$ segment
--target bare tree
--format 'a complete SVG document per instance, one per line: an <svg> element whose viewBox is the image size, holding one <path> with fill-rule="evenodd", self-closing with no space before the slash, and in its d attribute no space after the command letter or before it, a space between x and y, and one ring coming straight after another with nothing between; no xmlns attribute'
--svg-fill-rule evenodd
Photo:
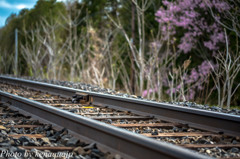
<svg viewBox="0 0 240 159"><path fill-rule="evenodd" d="M119 59L120 54L115 50L111 49L113 42L115 38L115 33L111 30L102 30L102 33L98 33L91 27L88 28L89 36L89 45L91 49L88 50L89 57L88 58L89 63L88 66L91 77L90 78L92 79L93 83L99 85L103 87L104 85L114 89L116 88L116 81L118 77L120 68L117 68L117 63L120 58Z"/></svg>
<svg viewBox="0 0 240 159"><path fill-rule="evenodd" d="M134 61L136 65L139 70L139 72L135 72L137 76L135 83L139 78L138 90L138 94L140 94L142 93L144 88L145 68L146 63L145 62L145 18L145 12L148 8L150 4L150 1L148 0L143 0L140 2L137 1L139 0L132 0L132 2L135 6L137 15L137 23L138 31L139 43L138 45L132 42L131 38L129 36L124 29L118 17L117 18L117 22L112 19L107 13L107 15L112 22L114 23L117 28L121 30L128 44L132 55L134 59Z"/></svg>
<svg viewBox="0 0 240 159"><path fill-rule="evenodd" d="M9 52L8 52L4 49L5 50L0 49L1 50L0 61L1 65L0 69L0 73L9 73L10 69L10 65L11 66L13 62L14 57L13 55L15 54L9 54Z"/></svg>
<svg viewBox="0 0 240 159"><path fill-rule="evenodd" d="M56 80L57 76L57 72L61 72L61 71L57 69L62 68L58 65L61 64L62 64L61 61L65 57L63 49L65 47L66 43L60 43L60 40L56 33L57 31L57 29L56 29L59 25L57 22L57 20L53 20L47 21L46 19L42 19L41 23L41 27L43 36L39 36L38 38L46 49L46 51L48 54L47 73L47 78L50 78ZM62 46L59 46L60 45Z"/></svg>
<svg viewBox="0 0 240 159"><path fill-rule="evenodd" d="M230 108L231 100L232 97L238 88L240 84L237 85L233 91L233 85L236 79L235 79L238 74L239 74L240 66L239 61L240 63L240 56L238 38L240 38L240 9L239 11L240 0L229 1L225 1L226 5L229 9L224 11L224 13L221 13L221 17L213 11L211 6L209 4L209 0L205 0L205 2L208 6L211 14L214 19L218 23L223 27L225 32L226 50L225 52L219 52L219 56L214 56L216 60L217 64L215 67L209 62L211 65L213 71L212 73L212 77L214 81L216 89L217 89L218 93L218 105L223 108L225 101L228 109ZM235 51L230 50L229 47L226 29L230 31L235 33L236 37L236 47Z"/></svg>
<svg viewBox="0 0 240 159"><path fill-rule="evenodd" d="M62 19L66 22L61 26L67 31L68 35L68 36L66 40L67 45L64 48L64 49L66 56L66 60L69 65L70 69L70 80L73 81L78 76L76 70L78 67L80 60L85 53L88 48L86 41L86 39L87 35L81 30L79 34L78 30L78 26L81 24L80 17L82 9L77 9L75 3L70 3L70 2L66 4L67 6L68 13L65 17L65 15L62 15ZM67 24L67 26L64 25Z"/></svg>
<svg viewBox="0 0 240 159"><path fill-rule="evenodd" d="M153 43L151 43L150 49L150 53L149 64L153 64L152 70L153 74L147 78L151 79L150 78L153 80L150 80L152 83L152 81L156 83L151 84L152 89L153 93L152 99L156 98L155 97L155 92L157 92L157 97L158 101L162 101L163 99L163 81L166 79L168 79L168 74L170 71L171 65L173 69L175 66L176 56L178 56L174 50L174 44L172 49L170 49L170 38L168 33L167 36L168 34L167 40L168 38L167 42L163 40L164 38L162 37L160 29L161 25L159 25L158 31L155 37L152 34ZM147 85L147 90L149 90L149 88ZM166 47L166 49L162 49L164 48L165 45ZM149 80L148 79L148 84L149 82ZM152 61L151 59L152 57Z"/></svg>
<svg viewBox="0 0 240 159"><path fill-rule="evenodd" d="M212 76L216 86L218 93L218 105L223 108L225 101L228 109L230 108L231 100L232 97L240 85L240 83L238 83L234 90L233 85L236 80L236 78L240 71L240 53L238 49L237 48L236 52L232 52L229 48L228 40L227 36L226 29L224 29L225 33L226 48L226 52L219 52L219 56L215 56L217 64L215 68L209 61L209 63L213 71L213 72ZM238 45L238 41L236 41L236 45Z"/></svg>
<svg viewBox="0 0 240 159"><path fill-rule="evenodd" d="M222 26L227 29L234 32L239 38L240 36L240 18L239 20L240 14L239 6L240 4L240 0L235 0L225 1L226 4L229 9L224 11L225 12L221 14L221 20L218 14L215 14L210 5L209 0L205 0L206 5L207 4L212 16L215 20L217 22Z"/></svg>
<svg viewBox="0 0 240 159"><path fill-rule="evenodd" d="M28 31L24 29L23 36L24 34L25 40L25 44L20 44L20 48L23 56L28 65L28 66L30 70L29 70L33 75L35 77L39 77L43 78L44 76L44 60L45 62L47 55L47 51L46 53L43 47L44 47L41 41L39 41L39 38L43 39L43 42L47 41L45 40L47 39L41 36L39 29L39 25L36 25L36 30L34 31L35 30Z"/></svg>

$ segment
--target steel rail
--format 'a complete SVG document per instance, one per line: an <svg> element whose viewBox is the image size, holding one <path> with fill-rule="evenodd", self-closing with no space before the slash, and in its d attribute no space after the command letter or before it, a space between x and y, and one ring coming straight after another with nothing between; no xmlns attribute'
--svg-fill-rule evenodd
<svg viewBox="0 0 240 159"><path fill-rule="evenodd" d="M190 126L196 128L208 130L216 132L220 132L226 134L226 135L239 136L240 132L240 116L210 111L198 109L179 106L170 104L154 102L155 101L149 101L138 99L131 98L127 98L119 96L87 91L56 85L28 80L4 76L0 76L0 81L13 84L25 86L36 90L40 90L46 92L50 92L57 95L62 95L68 97L72 97L76 92L80 92L85 93L89 95L93 98L93 104L96 104L104 106L116 107L121 108L135 112L142 113L145 115L153 115L158 118L168 121L173 122L179 122Z"/></svg>
<svg viewBox="0 0 240 159"><path fill-rule="evenodd" d="M137 159L146 158L181 158L185 159L202 158L210 158L195 152L173 145L161 142L139 135L133 133L126 130L122 129L100 122L78 115L41 103L8 93L0 91L0 101L9 103L13 106L37 116L57 125L68 129L74 132L104 145L107 147L114 149L122 153L131 158L139 158Z"/></svg>

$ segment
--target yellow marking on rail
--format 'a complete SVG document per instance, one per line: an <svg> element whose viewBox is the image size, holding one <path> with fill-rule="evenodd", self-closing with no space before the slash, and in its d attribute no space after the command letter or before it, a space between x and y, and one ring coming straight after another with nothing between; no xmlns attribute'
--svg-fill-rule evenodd
<svg viewBox="0 0 240 159"><path fill-rule="evenodd" d="M85 106L80 108L84 108L91 109L89 108L94 108L96 107L89 106Z"/></svg>

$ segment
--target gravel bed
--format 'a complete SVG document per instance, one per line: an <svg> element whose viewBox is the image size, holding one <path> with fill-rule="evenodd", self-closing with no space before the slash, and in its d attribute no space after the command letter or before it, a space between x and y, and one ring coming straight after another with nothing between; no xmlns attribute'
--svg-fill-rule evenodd
<svg viewBox="0 0 240 159"><path fill-rule="evenodd" d="M25 79L42 82L47 83L64 86L88 91L97 92L105 94L109 94L113 95L120 96L128 98L136 98L141 100L150 101L151 101L140 96L125 94L127 93L123 93L106 88L102 88L94 85L77 82L66 81L54 80L50 80L37 78L29 77L18 77L24 79ZM184 101L186 102L158 102L161 103L173 104L175 105L193 108L201 109L210 111L226 113L234 115L240 115L240 110L238 109L233 109L227 110L229 109L223 109L219 107L215 106L209 107L211 106L198 104L194 102ZM9 75L7 75L13 77L15 76ZM153 100L153 101L157 102L154 100Z"/></svg>
<svg viewBox="0 0 240 159"><path fill-rule="evenodd" d="M155 138L160 141L169 143L174 144L180 144L178 145L185 144L219 144L228 142L229 144L228 140L230 140L231 139L221 139L221 142L220 142L218 137L217 141L212 137L189 137L185 136L187 137L177 137L179 138L173 137L165 137ZM200 152L199 153L203 154L216 158L239 158L240 156L240 151L238 147L234 147L226 149L221 148L217 147L213 147L215 148L198 148L193 150ZM232 143L233 143L237 140L233 140ZM227 140L227 141L223 141L226 140ZM239 144L239 141L238 142Z"/></svg>
<svg viewBox="0 0 240 159"><path fill-rule="evenodd" d="M208 155L212 157L219 158L239 158L240 156L240 152L239 148L234 147L230 149L226 150L216 147L217 148L199 148L198 150L200 153Z"/></svg>
<svg viewBox="0 0 240 159"><path fill-rule="evenodd" d="M180 132L178 133L183 132L202 132L199 130L185 127L177 128L179 127L174 127L170 129L162 128L155 128L145 127L141 127L139 128L127 128L127 130L140 134L145 133L149 133L153 135L158 135L160 133L173 133Z"/></svg>
<svg viewBox="0 0 240 159"><path fill-rule="evenodd" d="M42 124L38 121L29 119L31 117L26 117L22 115L15 111L10 110L7 103L0 103L0 112L5 114L0 116L0 125L3 126L0 130L0 151L5 152L0 158L13 158L17 159L24 158L29 158L33 159L36 158L41 159L50 158L54 158L52 155L59 156L55 158L63 159L68 157L72 159L92 159L90 158L101 159L106 158L111 159L116 158L120 159L122 157L119 155L112 156L109 152L105 153L101 152L97 147L96 143L92 143L88 144L80 141L78 138L74 137L70 134L69 134L67 129L63 129L59 131L53 129L50 124ZM73 151L69 152L70 151L66 151L50 152L49 150L45 150L41 151L33 148L34 149L28 150L18 146L47 146L54 147L58 146L75 147ZM22 136L18 138L8 137L12 134L45 134L47 137L39 138L30 138L26 136ZM14 128L13 125L41 125L34 128ZM60 157L59 157L61 153L63 155Z"/></svg>
<svg viewBox="0 0 240 159"><path fill-rule="evenodd" d="M182 144L234 144L240 144L240 137L234 137L224 136L220 137L216 136L201 136L193 137L189 136L186 136L182 137L156 137L155 139L159 141L168 143L173 144L181 145ZM157 135L161 133L170 133L191 132L202 132L201 130L190 128L187 126L182 126L184 127L163 128L138 127L130 128L123 128L125 129L132 132L139 134L146 133L154 135ZM194 150L198 152L212 157L221 158L235 158L240 157L240 152L239 148L235 147L226 149L216 147L214 148L198 148ZM159 123L163 121L161 121L153 119L151 120L139 120L141 121L131 120L132 121L121 119L123 120L118 120L114 121L107 119L109 120L102 120L106 123L113 124L111 123L118 124L132 124L141 123L148 124Z"/></svg>

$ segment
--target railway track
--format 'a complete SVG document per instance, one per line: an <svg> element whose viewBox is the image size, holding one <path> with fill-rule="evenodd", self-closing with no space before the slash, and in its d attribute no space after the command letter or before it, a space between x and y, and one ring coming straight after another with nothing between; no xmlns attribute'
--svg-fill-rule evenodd
<svg viewBox="0 0 240 159"><path fill-rule="evenodd" d="M40 102L50 105L55 108L60 109L58 108L89 118L103 122L113 126L122 128L157 140L169 142L187 148L196 150L201 153L214 157L224 158L229 157L239 157L239 121L239 116L227 115L220 113L207 112L207 116L203 111L196 112L198 111L194 109L186 109L181 110L180 107L173 106L172 110L165 105L160 108L156 107L157 103L149 102L148 105L150 105L154 108L159 110L152 113L152 110L146 109L145 110L147 103L138 101L131 99L129 103L127 103L126 99L94 93L83 91L35 82L5 77L0 77L0 81L10 83L21 85L35 90L31 90L21 87L11 86L4 84L1 85L2 90ZM209 121L203 127L201 122L195 122L195 119L198 114L200 119L211 119L214 121ZM227 120L221 124L231 123L231 126L223 126L220 128L219 123L208 124L214 122L219 122ZM169 114L159 114L161 109L165 113L171 113ZM179 114L173 114L173 110L179 112ZM204 156L195 156L194 158L198 157L202 158ZM115 98L119 101L112 102ZM184 113L186 117L180 117ZM136 152L139 152L139 149L135 148ZM176 155L170 157L181 157ZM135 108L137 103L139 108ZM183 156L186 158L192 156ZM186 153L191 155L191 152ZM37 91L36 90L41 90L42 92ZM151 151L147 154L150 155ZM74 95L74 98L70 97ZM191 110L194 112L191 114ZM48 92L47 94L43 92ZM166 154L162 156L167 156Z"/></svg>

